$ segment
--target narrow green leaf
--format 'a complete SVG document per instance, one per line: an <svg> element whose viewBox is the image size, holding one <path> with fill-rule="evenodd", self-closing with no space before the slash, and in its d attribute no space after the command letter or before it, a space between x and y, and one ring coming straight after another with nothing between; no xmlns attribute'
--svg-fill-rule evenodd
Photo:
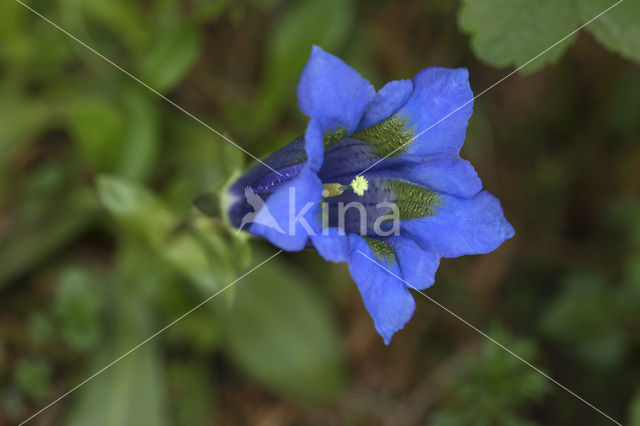
<svg viewBox="0 0 640 426"><path fill-rule="evenodd" d="M146 188L132 181L108 175L100 175L96 185L98 195L103 204L125 229L143 238L156 253L181 273L200 286L207 294L218 289L220 278L226 281L232 262L226 257L220 257L221 253L227 253L220 250L209 253L210 246L190 232L183 232L180 228L180 221L165 204ZM212 234L214 230L209 226L205 231ZM215 235L209 235L207 241L212 239Z"/></svg>
<svg viewBox="0 0 640 426"><path fill-rule="evenodd" d="M117 170L120 175L134 179L143 179L150 175L157 162L157 153L160 143L160 122L157 105L157 99L147 91L137 87L123 90L122 99L124 114L124 129L120 152L118 158Z"/></svg>
<svg viewBox="0 0 640 426"><path fill-rule="evenodd" d="M157 425L162 426L167 424L167 417L163 383L164 383L163 365L158 346L158 340L151 340L119 361L102 374L96 377L74 396L78 397L77 404L69 415L66 425L75 426ZM163 277L161 271L152 267L152 257L146 256L136 249L135 245L129 245L125 242L119 247L115 277L112 284L110 301L113 307L109 312L111 337L106 340L83 376L90 374L102 368L150 336L157 327L153 325L148 296L149 290L161 284Z"/></svg>
<svg viewBox="0 0 640 426"><path fill-rule="evenodd" d="M99 172L112 172L115 168L122 143L124 127L124 117L117 105L97 97L83 97L73 101L68 108L68 119L71 132L77 148L82 158L89 167Z"/></svg>
<svg viewBox="0 0 640 426"><path fill-rule="evenodd" d="M247 126L248 131L259 132L275 118L278 112L287 105L295 105L295 88L301 71L309 56L312 44L317 44L330 51L335 51L344 41L353 20L353 6L351 0L311 0L295 3L274 27L275 31L267 47L265 55L266 60L264 76L256 104L249 113L243 115L245 121L248 117L252 122L252 126Z"/></svg>

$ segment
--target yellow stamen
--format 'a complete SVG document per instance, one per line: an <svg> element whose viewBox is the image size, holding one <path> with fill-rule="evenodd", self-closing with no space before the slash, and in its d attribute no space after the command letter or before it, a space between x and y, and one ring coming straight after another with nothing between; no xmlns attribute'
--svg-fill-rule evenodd
<svg viewBox="0 0 640 426"><path fill-rule="evenodd" d="M351 186L355 194L360 195L358 196L363 196L365 191L368 190L368 183L367 179L363 176L357 176L351 181Z"/></svg>
<svg viewBox="0 0 640 426"><path fill-rule="evenodd" d="M330 183L328 184L324 184L324 189L322 192L323 197L327 198L336 196L341 195L344 191L341 184L337 183Z"/></svg>
<svg viewBox="0 0 640 426"><path fill-rule="evenodd" d="M324 188L322 192L322 197L327 198L337 196L342 194L346 190L353 190L356 195L363 196L364 192L368 190L368 183L367 179L362 176L356 176L349 185L342 185L338 183L329 183L323 184Z"/></svg>

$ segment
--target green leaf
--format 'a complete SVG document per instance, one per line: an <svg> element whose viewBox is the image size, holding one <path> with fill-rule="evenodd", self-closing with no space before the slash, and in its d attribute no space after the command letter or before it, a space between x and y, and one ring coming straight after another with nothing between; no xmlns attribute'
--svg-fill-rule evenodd
<svg viewBox="0 0 640 426"><path fill-rule="evenodd" d="M257 102L251 112L242 114L243 120L250 119L253 123L246 129L257 134L272 121L285 105L295 105L295 88L301 71L309 56L312 44L317 44L330 51L335 51L344 41L353 20L353 6L351 0L311 0L295 3L274 27L276 29L270 42L267 46L265 56L266 60L264 76Z"/></svg>
<svg viewBox="0 0 640 426"><path fill-rule="evenodd" d="M561 292L547 307L541 318L541 323L544 333L566 347L572 356L595 367L602 369L610 369L619 364L628 349L621 329L618 324L617 314L620 307L616 303L615 295L607 285L607 281L601 274L584 271L579 271L568 276Z"/></svg>
<svg viewBox="0 0 640 426"><path fill-rule="evenodd" d="M146 90L137 87L123 90L122 97L123 108L125 117L124 132L118 159L117 173L123 176L135 179L143 179L150 174L157 162L157 153L160 143L160 123L156 98Z"/></svg>
<svg viewBox="0 0 640 426"><path fill-rule="evenodd" d="M80 18L81 22L71 20L71 26L70 31L77 33L80 28L84 30L89 29L104 37L104 30L110 31L131 50L135 51L145 45L149 40L149 33L143 22L142 18L148 10L149 6L146 7L140 3L123 0L63 0L59 6L62 11L62 16L68 18L72 16Z"/></svg>
<svg viewBox="0 0 640 426"><path fill-rule="evenodd" d="M60 330L64 339L71 348L82 351L95 347L100 338L100 314L102 309L104 296L101 292L100 282L97 276L85 268L78 266L71 266L62 271L58 279L54 303L54 308L56 315L60 322Z"/></svg>
<svg viewBox="0 0 640 426"><path fill-rule="evenodd" d="M124 127L124 116L118 107L114 104L97 97L85 97L76 100L71 103L68 110L68 117L70 129L80 154L85 162L96 171L105 172L114 171L119 153L122 146L122 139Z"/></svg>
<svg viewBox="0 0 640 426"><path fill-rule="evenodd" d="M227 283L233 261L229 258L229 250L215 248L210 242L217 239L216 231L210 226L197 229L208 234L201 239L189 232L181 232L179 228L180 222L173 212L159 199L147 189L133 181L113 176L101 175L97 180L96 186L99 197L103 204L125 229L143 238L159 256L181 273L197 284L208 294L218 289L220 279Z"/></svg>
<svg viewBox="0 0 640 426"><path fill-rule="evenodd" d="M207 188L213 188L218 189L233 176L237 177L244 168L244 154L238 148L219 138L213 133L202 126L194 125L193 121L184 116L178 116L178 118L171 122L171 129L167 136L168 140L163 161L158 167L165 167L180 170L180 173L175 176L168 185L169 199L176 208L182 208L191 202Z"/></svg>
<svg viewBox="0 0 640 426"><path fill-rule="evenodd" d="M4 237L0 248L0 288L50 255L59 251L62 247L90 225L95 218L98 208L95 197L84 188L78 188L65 199L58 198L55 205L59 209L66 212L60 216L47 214L53 209L54 201L48 200L43 204L47 211L41 212L33 218L22 218L28 220L26 225Z"/></svg>
<svg viewBox="0 0 640 426"><path fill-rule="evenodd" d="M145 424L162 426L168 424L165 406L163 364L158 346L159 340L151 340L132 352L92 380L77 394L79 400L64 424L74 426L92 425L96 426L141 425ZM88 369L83 375L85 377L101 369L149 337L158 327L154 325L149 303L149 290L162 284L163 277L161 269L152 267L152 257L145 256L133 245L122 244L119 248L116 269L116 276L110 286L111 294L110 300L112 307L108 312L110 316L109 328L112 333L101 346L102 350L97 353Z"/></svg>
<svg viewBox="0 0 640 426"><path fill-rule="evenodd" d="M49 389L51 376L51 367L45 360L38 358L28 358L24 357L17 361L13 371L14 381L21 390L31 398L40 401L47 395Z"/></svg>
<svg viewBox="0 0 640 426"><path fill-rule="evenodd" d="M639 387L631 401L629 409L629 420L628 424L632 426L636 426L640 425L640 389Z"/></svg>
<svg viewBox="0 0 640 426"><path fill-rule="evenodd" d="M539 401L550 388L550 382L543 376L491 341L483 340L480 353L469 353L452 370L454 380L449 384L445 400L447 405L443 410L436 412L430 424L441 426L474 424L480 426L501 425L517 426L534 425L519 414L523 408L535 401ZM535 362L539 350L532 341L527 339L513 338L503 327L494 327L488 334L517 354L530 362Z"/></svg>
<svg viewBox="0 0 640 426"><path fill-rule="evenodd" d="M462 30L471 35L471 46L478 57L489 64L498 67L505 67L510 65L521 66L577 28L580 22L573 0L463 0L463 5L459 12L459 24ZM531 73L550 63L557 61L575 38L573 36L545 53L522 69L522 73Z"/></svg>
<svg viewBox="0 0 640 426"><path fill-rule="evenodd" d="M151 341L112 367L112 371L107 371L91 381L83 391L81 400L76 408L71 412L69 420L65 424L72 426L83 426L87 425L102 426L141 425L145 424L162 426L167 424L163 407L164 401L162 389L161 364L154 343ZM86 372L89 374L103 367L121 354L108 350L97 358L97 362ZM119 346L122 352L126 350L123 346Z"/></svg>
<svg viewBox="0 0 640 426"><path fill-rule="evenodd" d="M177 224L177 220L171 211L166 208L160 200L144 187L130 180L108 175L100 175L95 183L99 199L103 204L124 226L142 236L155 245L162 243Z"/></svg>
<svg viewBox="0 0 640 426"><path fill-rule="evenodd" d="M142 62L141 71L141 79L155 89L161 92L166 92L172 89L185 75L199 56L201 45L201 40L198 32L195 27L183 23L175 22L162 26L157 32L157 37L154 41L153 47Z"/></svg>
<svg viewBox="0 0 640 426"><path fill-rule="evenodd" d="M335 396L343 384L343 360L339 340L327 308L317 294L304 285L304 281L272 260L245 277L238 285L236 300L233 305L223 310L221 317L227 332L228 349L233 359L249 374L272 390L294 398L313 400L327 400Z"/></svg>
<svg viewBox="0 0 640 426"><path fill-rule="evenodd" d="M211 404L215 405L216 398L213 394L210 379L212 375L210 371L210 363L189 359L182 361L177 361L170 365L168 372L168 380L172 393L172 397L169 402L173 409L175 420L174 425L210 425L219 423L211 421L216 411Z"/></svg>
<svg viewBox="0 0 640 426"><path fill-rule="evenodd" d="M588 25L586 29L593 34L596 39L610 50L618 53L628 59L640 62L640 2L632 0L626 0L621 3ZM592 19L614 4L615 0L591 0L587 1L577 1L576 5L581 18L585 22Z"/></svg>

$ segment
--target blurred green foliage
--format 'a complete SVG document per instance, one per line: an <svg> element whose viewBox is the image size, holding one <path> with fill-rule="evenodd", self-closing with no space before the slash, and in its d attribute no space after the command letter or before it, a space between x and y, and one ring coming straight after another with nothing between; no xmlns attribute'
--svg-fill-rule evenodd
<svg viewBox="0 0 640 426"><path fill-rule="evenodd" d="M617 52L630 59L640 62L640 34L637 23L640 19L640 4L635 1L623 1L616 5L617 1L605 0L544 0L533 2L525 0L463 0L463 6L460 11L459 20L462 29L472 35L472 47L481 59L494 66L503 67L509 65L522 66L527 65L521 72L530 73L540 69L547 64L556 62L576 38L574 34L553 49L536 59L539 54L558 42L580 27L586 25L585 30L593 33L597 40L613 51ZM609 7L613 7L608 13L604 13ZM600 19L595 18L602 14Z"/></svg>
<svg viewBox="0 0 640 426"><path fill-rule="evenodd" d="M377 336L345 269L321 262L313 253L280 255L120 360L122 355L277 252L274 248L228 230L222 220L200 217L190 203L202 192L219 188L246 166L242 153L135 81L12 0L0 3L0 383L0 424L12 424L28 416L115 360L119 361L46 412L42 424L100 425L179 424L284 424L395 424L409 410L420 423L443 425L492 424L606 424L595 413L490 342L474 334L474 349L468 352L462 323L448 323L434 305L419 302L416 317L387 349ZM638 306L640 302L640 148L638 66L615 55L639 62L638 1L626 0L614 10L523 70L527 74L559 61L531 77L516 77L476 103L465 151L518 230L518 238L490 256L443 262L433 296L481 327L498 322L489 334L614 417L640 425ZM468 66L476 93L501 76L475 59L500 67L522 64L608 6L605 0L542 2L464 0L461 5L448 1L266 0L156 0L138 3L122 0L33 0L29 5L142 81L260 156L303 132L305 119L296 107L296 83L313 43L339 55L379 86L387 80L405 78L427 66ZM443 359L464 359L460 369L440 380L434 389L418 385ZM616 54L606 53L585 34Z"/></svg>
<svg viewBox="0 0 640 426"><path fill-rule="evenodd" d="M465 363L466 371L451 384L448 406L434 416L433 422L434 426L464 425L472 424L480 426L498 424L520 426L536 424L525 419L519 414L524 405L532 401L539 401L552 385L547 379L492 342L488 342L477 356L466 355ZM489 332L491 336L517 354L530 362L537 362L536 348L532 342L525 340L514 340L503 329L495 328Z"/></svg>

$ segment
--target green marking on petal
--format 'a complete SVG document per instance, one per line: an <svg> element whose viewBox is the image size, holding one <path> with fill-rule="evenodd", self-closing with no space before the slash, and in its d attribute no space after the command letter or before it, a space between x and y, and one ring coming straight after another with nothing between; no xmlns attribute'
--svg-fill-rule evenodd
<svg viewBox="0 0 640 426"><path fill-rule="evenodd" d="M400 220L405 220L430 216L437 213L436 209L441 203L441 199L439 194L424 187L407 182L398 180L387 180L384 184L394 193L395 197L394 201L397 206L400 213Z"/></svg>
<svg viewBox="0 0 640 426"><path fill-rule="evenodd" d="M409 120L402 116L395 114L389 118L365 129L359 130L353 133L351 137L367 143L372 146L374 151L378 156L383 157L387 156L394 157L405 151L408 146L409 141L414 137L414 127L408 127Z"/></svg>
<svg viewBox="0 0 640 426"><path fill-rule="evenodd" d="M386 242L364 236L362 237L369 246L372 251L377 259L381 261L385 261L388 263L396 263L396 257L390 246Z"/></svg>
<svg viewBox="0 0 640 426"><path fill-rule="evenodd" d="M345 127L339 126L335 130L329 129L324 133L323 138L324 147L327 148L335 144L348 135L348 131Z"/></svg>

